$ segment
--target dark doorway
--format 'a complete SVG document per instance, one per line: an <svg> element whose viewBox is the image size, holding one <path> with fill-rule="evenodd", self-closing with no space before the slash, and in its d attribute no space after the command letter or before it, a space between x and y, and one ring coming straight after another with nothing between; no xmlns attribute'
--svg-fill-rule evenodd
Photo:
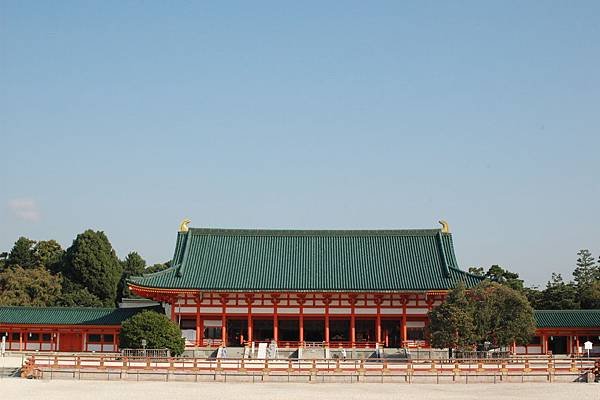
<svg viewBox="0 0 600 400"><path fill-rule="evenodd" d="M350 341L350 320L342 319L330 319L330 342L345 342Z"/></svg>
<svg viewBox="0 0 600 400"><path fill-rule="evenodd" d="M253 341L267 341L273 339L274 335L273 334L273 319L253 319Z"/></svg>
<svg viewBox="0 0 600 400"><path fill-rule="evenodd" d="M324 341L324 337L325 323L324 319L304 319L304 340L311 342L320 342Z"/></svg>
<svg viewBox="0 0 600 400"><path fill-rule="evenodd" d="M279 341L299 341L299 319L278 319L278 337Z"/></svg>
<svg viewBox="0 0 600 400"><path fill-rule="evenodd" d="M356 342L375 342L376 340L375 323L375 319L356 319L355 324L356 334L355 332L356 338Z"/></svg>
<svg viewBox="0 0 600 400"><path fill-rule="evenodd" d="M568 354L568 350L567 341L568 337L564 336L551 336L548 340L548 347L551 352L552 350L552 354Z"/></svg>
<svg viewBox="0 0 600 400"><path fill-rule="evenodd" d="M248 323L247 319L227 319L227 330L226 328L227 336L227 346L243 346L245 341L248 337Z"/></svg>
<svg viewBox="0 0 600 400"><path fill-rule="evenodd" d="M382 320L382 339L386 347L395 348L402 348L401 333L401 321L397 320Z"/></svg>

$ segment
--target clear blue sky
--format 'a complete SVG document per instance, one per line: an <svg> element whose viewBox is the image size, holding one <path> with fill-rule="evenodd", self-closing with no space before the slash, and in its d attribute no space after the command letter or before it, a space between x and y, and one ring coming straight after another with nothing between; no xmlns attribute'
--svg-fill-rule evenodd
<svg viewBox="0 0 600 400"><path fill-rule="evenodd" d="M585 248L600 256L600 1L399 2L232 2L84 1L36 2L0 1L0 249L8 250L20 235L38 239L57 238L66 248L78 232L91 228L105 231L121 258L135 249L152 264L171 258L179 220L188 216L197 227L300 228L434 228L440 218L449 220L461 266L500 264L521 274L529 284L545 283L553 270L570 276L578 249Z"/></svg>

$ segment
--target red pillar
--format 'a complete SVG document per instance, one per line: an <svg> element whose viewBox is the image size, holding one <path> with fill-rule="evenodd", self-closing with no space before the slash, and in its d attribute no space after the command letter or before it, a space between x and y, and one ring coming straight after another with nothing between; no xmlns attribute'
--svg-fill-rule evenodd
<svg viewBox="0 0 600 400"><path fill-rule="evenodd" d="M171 304L171 320L174 322L176 322L175 311L175 303L176 299L173 299L172 303Z"/></svg>
<svg viewBox="0 0 600 400"><path fill-rule="evenodd" d="M354 347L356 342L356 335L355 316L355 312L354 303L351 308L351 312L350 327L351 332L350 338L352 347Z"/></svg>
<svg viewBox="0 0 600 400"><path fill-rule="evenodd" d="M402 323L401 336L402 346L404 347L406 346L407 336L407 306L408 298L404 296L402 299Z"/></svg>
<svg viewBox="0 0 600 400"><path fill-rule="evenodd" d="M226 316L224 311L223 310L221 318L222 330L222 344L224 345L228 344L226 343L227 339L226 320Z"/></svg>
<svg viewBox="0 0 600 400"><path fill-rule="evenodd" d="M543 333L541 342L542 346L542 354L546 354L548 350L548 343L547 336L544 334Z"/></svg>
<svg viewBox="0 0 600 400"><path fill-rule="evenodd" d="M304 342L304 326L303 309L301 305L300 309L299 322L299 341L300 343Z"/></svg>
<svg viewBox="0 0 600 400"><path fill-rule="evenodd" d="M330 326L329 311L329 307L327 304L325 314L325 335L324 339L326 343L329 343L330 339Z"/></svg>
<svg viewBox="0 0 600 400"><path fill-rule="evenodd" d="M277 343L279 339L278 336L278 319L277 310L275 306L275 312L273 318L273 338Z"/></svg>
<svg viewBox="0 0 600 400"><path fill-rule="evenodd" d="M201 346L202 344L202 339L201 337L202 333L200 323L201 323L200 318L200 302L201 300L199 296L196 299L196 346Z"/></svg>
<svg viewBox="0 0 600 400"><path fill-rule="evenodd" d="M381 305L382 299L383 298L379 297L375 300L377 305L376 326L376 339L377 343L381 343L382 342L381 327Z"/></svg>

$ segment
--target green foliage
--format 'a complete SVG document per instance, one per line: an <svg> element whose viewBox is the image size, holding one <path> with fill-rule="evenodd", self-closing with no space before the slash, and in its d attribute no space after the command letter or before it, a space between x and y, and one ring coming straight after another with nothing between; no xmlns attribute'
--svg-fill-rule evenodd
<svg viewBox="0 0 600 400"><path fill-rule="evenodd" d="M504 269L498 265L492 265L486 273L485 275L486 279L509 287L515 290L521 291L524 287L523 280L519 279L519 275L518 274Z"/></svg>
<svg viewBox="0 0 600 400"><path fill-rule="evenodd" d="M63 286L62 291L57 300L57 305L67 307L100 307L104 306L103 302L95 295L89 292L87 288L73 282L67 278L63 278Z"/></svg>
<svg viewBox="0 0 600 400"><path fill-rule="evenodd" d="M58 272L60 269L60 265L65 252L57 241L53 240L47 240L43 241L40 241L36 243L33 249L33 257L37 266L42 266L53 272Z"/></svg>
<svg viewBox="0 0 600 400"><path fill-rule="evenodd" d="M484 276L485 274L484 268L482 267L469 267L468 272L473 275L480 276Z"/></svg>
<svg viewBox="0 0 600 400"><path fill-rule="evenodd" d="M164 263L158 263L146 268L144 271L144 274L147 274L159 272L168 268L171 266L171 263L172 262L168 261Z"/></svg>
<svg viewBox="0 0 600 400"><path fill-rule="evenodd" d="M7 267L19 266L23 268L31 268L36 265L36 261L33 248L36 242L24 237L20 237L15 243L13 247L8 256L6 263Z"/></svg>
<svg viewBox="0 0 600 400"><path fill-rule="evenodd" d="M478 345L488 342L495 347L505 347L515 342L519 344L526 344L535 332L535 322L533 314L533 309L524 295L519 291L495 282L485 282L472 289L469 297L475 326L475 340Z"/></svg>
<svg viewBox="0 0 600 400"><path fill-rule="evenodd" d="M35 306L39 307L55 305L57 299L61 292L61 280L60 276L53 275L43 267L25 269L19 266L4 269L0 274L0 305L5 306Z"/></svg>
<svg viewBox="0 0 600 400"><path fill-rule="evenodd" d="M181 355L184 350L185 343L178 325L173 322L164 315L151 311L144 311L137 314L123 322L120 334L120 348L142 348L142 339L146 340L146 348L160 349L169 348L172 355Z"/></svg>
<svg viewBox="0 0 600 400"><path fill-rule="evenodd" d="M103 232L98 231L87 230L76 237L71 247L67 248L63 268L63 274L74 283L83 286L92 294L99 298L105 306L114 306L116 299L118 282L121 276L122 268L120 263L111 245L106 236Z"/></svg>
<svg viewBox="0 0 600 400"><path fill-rule="evenodd" d="M578 287L583 287L591 284L596 281L600 280L600 268L595 262L594 258L589 250L583 249L577 253L578 257L576 264L577 265L573 273L574 278L575 282Z"/></svg>
<svg viewBox="0 0 600 400"><path fill-rule="evenodd" d="M518 274L504 269L498 265L492 265L485 273L483 267L470 267L468 272L474 275L481 276L490 281L498 283L512 288L513 289L521 291L524 289L524 282L520 279Z"/></svg>
<svg viewBox="0 0 600 400"><path fill-rule="evenodd" d="M146 266L146 261L136 252L130 252L127 256L122 262L122 266L123 270L118 286L118 302L123 298L130 297L132 296L127 286L126 281L129 277L134 276L138 276L144 274Z"/></svg>
<svg viewBox="0 0 600 400"><path fill-rule="evenodd" d="M596 280L584 286L578 290L578 294L581 308L586 309L600 309L600 280Z"/></svg>
<svg viewBox="0 0 600 400"><path fill-rule="evenodd" d="M462 285L449 292L446 301L429 312L431 342L434 347L445 348L451 348L463 350L477 348L482 348L484 343L488 342L496 346L507 346L515 342L522 344L527 342L535 331L535 323L532 308L523 294L516 290L498 283L485 281L468 293Z"/></svg>
<svg viewBox="0 0 600 400"><path fill-rule="evenodd" d="M433 347L444 348L467 349L472 346L474 339L474 327L473 311L470 303L466 295L466 291L463 284L459 284L456 288L450 291L445 302L430 311L428 315L430 323L429 326L431 337L431 342Z"/></svg>
<svg viewBox="0 0 600 400"><path fill-rule="evenodd" d="M568 309L579 309L580 307L576 286L572 283L565 283L562 278L561 274L552 273L552 279L547 284L546 288L542 292L538 304L535 304L536 308L541 309L555 310Z"/></svg>

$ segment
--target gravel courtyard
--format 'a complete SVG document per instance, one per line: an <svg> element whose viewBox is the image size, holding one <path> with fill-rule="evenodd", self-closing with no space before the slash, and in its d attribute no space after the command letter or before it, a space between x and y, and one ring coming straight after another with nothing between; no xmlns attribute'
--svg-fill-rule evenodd
<svg viewBox="0 0 600 400"><path fill-rule="evenodd" d="M240 399L244 400L265 399L297 400L338 399L351 400L388 399L429 399L433 400L458 399L462 400L475 399L532 399L549 400L553 399L600 400L600 384L557 383L479 384L443 384L439 385L427 384L320 384L268 383L252 384L248 383L122 382L57 380L51 381L15 379L3 379L0 383L2 389L0 399L33 399L56 400L81 398L88 400L121 399L134 400L175 399L181 400L190 399Z"/></svg>

